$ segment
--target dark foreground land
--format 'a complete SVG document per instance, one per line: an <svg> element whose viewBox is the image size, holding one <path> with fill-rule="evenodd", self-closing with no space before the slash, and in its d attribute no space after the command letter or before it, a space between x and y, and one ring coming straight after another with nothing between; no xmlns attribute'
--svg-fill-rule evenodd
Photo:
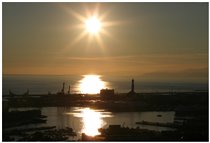
<svg viewBox="0 0 210 143"><path fill-rule="evenodd" d="M45 117L41 115L41 111L33 111L23 112L19 111L8 112L10 107L16 108L17 107L41 107L58 106L87 107L103 109L113 112L122 112L145 111L175 111L175 122L172 124L165 124L146 122L140 122L136 124L140 124L171 127L177 129L174 131L164 131L160 132L147 130L138 128L133 129L131 128L125 128L119 125L112 125L106 129L100 129L101 135L94 137L89 137L83 134L81 140L84 141L208 141L208 92L184 92L180 93L143 93L130 96L123 94L112 96L101 97L100 95L81 95L77 94L65 95L44 95L4 96L3 107L3 141L7 141L14 140L14 136L21 136L15 140L23 141L61 141L70 140L68 136L75 136L73 129L69 128L61 130L56 130L55 127L32 128L30 129L31 133L29 135L27 130L22 129L6 130L10 127L14 127L26 124L42 123L46 122Z"/></svg>

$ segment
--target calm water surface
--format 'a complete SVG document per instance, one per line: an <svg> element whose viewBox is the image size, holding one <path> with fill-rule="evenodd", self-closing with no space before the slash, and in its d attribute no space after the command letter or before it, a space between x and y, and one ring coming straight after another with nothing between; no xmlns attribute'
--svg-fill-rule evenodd
<svg viewBox="0 0 210 143"><path fill-rule="evenodd" d="M108 112L104 110L95 110L90 108L76 107L43 107L45 108L41 108L42 114L47 116L47 123L43 125L51 126L55 126L59 129L66 128L64 127L69 127L73 128L73 130L77 132L79 138L83 132L87 134L88 135L92 135L92 136L100 134L98 131L99 128L105 128L113 124L118 124L125 127L130 127L134 128L138 127L146 129L159 131L168 130L174 130L171 128L154 126L144 125L137 125L136 122L143 121L155 122L166 123L173 123L174 121L175 113L174 111L160 112L122 112L116 113ZM18 110L25 110L30 108L18 108ZM156 116L158 115L163 115L160 117Z"/></svg>
<svg viewBox="0 0 210 143"><path fill-rule="evenodd" d="M30 94L48 94L48 91L52 93L56 93L61 91L63 82L67 83L66 84L65 89L66 93L70 84L71 86L71 93L91 92L90 93L100 92L98 91L101 87L106 88L113 88L117 94L117 92L126 93L130 91L131 79L132 77L128 76L114 77L98 75L94 75L96 77L90 80L82 75L78 76L67 76L33 75L3 75L2 85L2 92L4 95L9 94L9 89L17 94L22 94L28 90L29 88ZM135 80L135 92L158 92L165 91L167 92L172 90L175 91L182 91L203 90L208 90L208 84L189 83L161 82L148 82L138 78L139 77L133 77ZM95 86L96 87L95 83L97 83L97 92ZM90 85L95 88L90 89Z"/></svg>

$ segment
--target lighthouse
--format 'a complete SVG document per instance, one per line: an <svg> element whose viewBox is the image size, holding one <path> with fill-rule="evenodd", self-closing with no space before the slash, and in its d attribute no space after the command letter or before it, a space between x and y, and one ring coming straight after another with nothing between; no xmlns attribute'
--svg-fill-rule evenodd
<svg viewBox="0 0 210 143"><path fill-rule="evenodd" d="M134 79L132 77L131 84L131 89L129 93L128 92L129 97L131 95L135 95L136 94L134 90Z"/></svg>

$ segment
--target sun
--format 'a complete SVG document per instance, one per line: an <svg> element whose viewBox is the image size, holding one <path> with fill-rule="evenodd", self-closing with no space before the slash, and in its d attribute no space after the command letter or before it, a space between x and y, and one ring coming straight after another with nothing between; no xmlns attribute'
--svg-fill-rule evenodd
<svg viewBox="0 0 210 143"><path fill-rule="evenodd" d="M90 33L91 33L95 34L99 32L101 27L101 23L98 18L93 16L93 17L88 18L85 22L85 26L87 31Z"/></svg>
<svg viewBox="0 0 210 143"><path fill-rule="evenodd" d="M106 85L104 81L102 81L99 75L84 75L84 77L80 82L79 86L81 93L88 94L96 94L100 92L100 90L106 87Z"/></svg>
<svg viewBox="0 0 210 143"><path fill-rule="evenodd" d="M86 46L87 48L91 47L92 43L96 43L97 47L98 47L104 51L106 50L106 44L105 44L103 39L107 39L118 42L119 41L115 38L113 33L110 33L110 27L116 26L122 24L122 22L117 20L113 21L114 20L110 21L108 19L110 11L109 10L101 12L100 7L102 6L98 3L90 6L84 5L84 11L77 12L77 11L70 9L65 5L62 5L62 7L65 11L78 20L76 24L73 24L68 28L72 31L76 31L74 32L79 34L72 39L71 39L69 44L65 47L72 47L81 42L82 41L83 43L85 39L87 41Z"/></svg>

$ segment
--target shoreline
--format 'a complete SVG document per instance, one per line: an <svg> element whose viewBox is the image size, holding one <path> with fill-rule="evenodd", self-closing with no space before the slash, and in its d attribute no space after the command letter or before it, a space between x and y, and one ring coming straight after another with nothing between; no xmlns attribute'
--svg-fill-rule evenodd
<svg viewBox="0 0 210 143"><path fill-rule="evenodd" d="M208 92L183 92L179 93L170 93L170 95L166 94L152 93L138 93L129 97L126 93L116 94L113 96L107 96L103 97L98 94L90 95L79 94L63 95L34 95L16 96L10 97L12 96L3 97L3 104L5 108L29 107L88 107L98 109L104 109L113 112L118 112L151 111L175 111L183 113L188 112L190 113L208 110Z"/></svg>

